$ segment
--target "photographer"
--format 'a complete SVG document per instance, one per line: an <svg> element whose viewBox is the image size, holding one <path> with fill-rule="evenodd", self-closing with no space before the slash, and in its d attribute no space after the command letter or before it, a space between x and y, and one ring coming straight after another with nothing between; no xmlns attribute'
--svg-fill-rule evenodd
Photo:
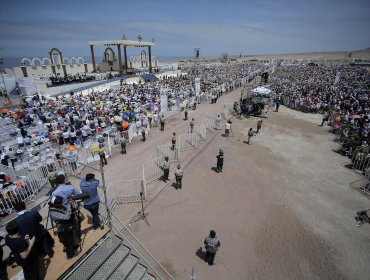
<svg viewBox="0 0 370 280"><path fill-rule="evenodd" d="M62 174L61 174L56 177L57 188L52 193L52 197L54 197L59 196L63 198L63 206L65 207L67 206L68 198L75 195L79 194L80 192L75 189L70 183L65 183L65 176Z"/></svg>
<svg viewBox="0 0 370 280"><path fill-rule="evenodd" d="M79 245L80 236L79 235L79 223L78 219L74 213L73 215L73 210L72 205L73 201L70 197L67 201L66 206L63 206L63 198L60 196L53 196L49 204L49 214L52 221L56 223L57 233L60 241L65 247L67 258L71 258L74 256Z"/></svg>
<svg viewBox="0 0 370 280"><path fill-rule="evenodd" d="M86 175L86 177L81 180L80 185L81 191L84 193L89 193L90 197L89 198L84 200L84 208L88 210L92 215L93 223L93 227L95 231L99 228L103 229L104 227L99 217L99 204L100 200L97 189L99 185L99 180L95 179L95 175L90 173Z"/></svg>

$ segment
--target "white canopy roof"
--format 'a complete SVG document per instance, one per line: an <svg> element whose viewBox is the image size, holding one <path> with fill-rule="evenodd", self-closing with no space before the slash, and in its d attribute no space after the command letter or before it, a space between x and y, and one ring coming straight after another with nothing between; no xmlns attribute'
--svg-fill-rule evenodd
<svg viewBox="0 0 370 280"><path fill-rule="evenodd" d="M272 91L270 89L263 87L258 87L254 89L253 88L252 92L255 93L267 95L270 95Z"/></svg>

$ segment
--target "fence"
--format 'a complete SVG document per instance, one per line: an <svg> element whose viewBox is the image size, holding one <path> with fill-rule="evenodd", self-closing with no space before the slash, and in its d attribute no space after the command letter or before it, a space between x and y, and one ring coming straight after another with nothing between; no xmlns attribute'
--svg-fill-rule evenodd
<svg viewBox="0 0 370 280"><path fill-rule="evenodd" d="M354 153L352 157L352 169L362 171L360 172L365 172L370 166L370 155L365 155L365 154L361 152L356 152L358 153Z"/></svg>
<svg viewBox="0 0 370 280"><path fill-rule="evenodd" d="M196 149L198 148L198 140L197 142L198 137L196 133L187 133L189 134L184 134L179 136L180 150L180 151L184 151Z"/></svg>
<svg viewBox="0 0 370 280"><path fill-rule="evenodd" d="M171 144L168 144L157 146L156 151L157 149L157 155L158 157L162 156L166 156L169 158L169 162L174 162L178 161L179 157L179 149L178 145L179 141L178 139L176 142L175 148L173 150Z"/></svg>
<svg viewBox="0 0 370 280"><path fill-rule="evenodd" d="M16 183L9 187L5 189L1 190L0 211L1 215L5 213L10 214L12 211L16 203L20 201L30 201L34 196L38 194L48 181L47 177L49 173L47 166L41 166L29 174L25 177L20 179Z"/></svg>
<svg viewBox="0 0 370 280"><path fill-rule="evenodd" d="M111 182L107 188L107 193L108 205L112 206L115 203L119 204L134 203L141 202L141 198L140 193L142 192L145 200L146 196L146 190L144 186L143 180L139 179L134 179L132 180L123 180L115 181Z"/></svg>
<svg viewBox="0 0 370 280"><path fill-rule="evenodd" d="M179 113L179 110L177 109L171 111L167 111L160 114L163 114L165 119L167 119L176 115Z"/></svg>
<svg viewBox="0 0 370 280"><path fill-rule="evenodd" d="M198 140L203 141L206 139L206 127L205 125L201 125L199 126L194 126L194 133L199 137Z"/></svg>
<svg viewBox="0 0 370 280"><path fill-rule="evenodd" d="M216 130L214 130L216 125L215 124L215 120L213 120L209 118L207 119L204 121L203 120L203 124L208 132L212 133Z"/></svg>
<svg viewBox="0 0 370 280"><path fill-rule="evenodd" d="M164 156L162 155L154 159L144 163L142 166L143 172L143 178L144 188L146 188L146 184L147 184L161 177L163 172L161 167L163 164L164 160Z"/></svg>

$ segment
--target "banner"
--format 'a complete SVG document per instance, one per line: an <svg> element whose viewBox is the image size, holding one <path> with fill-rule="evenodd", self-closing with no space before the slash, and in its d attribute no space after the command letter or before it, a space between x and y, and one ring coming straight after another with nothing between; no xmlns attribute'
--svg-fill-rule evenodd
<svg viewBox="0 0 370 280"><path fill-rule="evenodd" d="M195 95L198 96L200 95L200 78L195 78Z"/></svg>
<svg viewBox="0 0 370 280"><path fill-rule="evenodd" d="M161 87L160 90L160 99L161 113L164 112L168 111L168 102L167 93L166 89L165 89Z"/></svg>
<svg viewBox="0 0 370 280"><path fill-rule="evenodd" d="M340 80L341 72L339 71L337 71L334 83L335 86Z"/></svg>

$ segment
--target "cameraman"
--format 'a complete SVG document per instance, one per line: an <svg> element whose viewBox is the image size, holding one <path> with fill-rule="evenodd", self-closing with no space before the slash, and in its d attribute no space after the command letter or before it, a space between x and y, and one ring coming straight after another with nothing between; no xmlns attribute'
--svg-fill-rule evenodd
<svg viewBox="0 0 370 280"><path fill-rule="evenodd" d="M67 206L68 198L78 194L81 193L75 189L70 183L65 183L65 176L62 174L61 174L56 177L56 181L57 187L52 193L52 197L56 197L59 196L63 198L63 206L65 207Z"/></svg>
<svg viewBox="0 0 370 280"><path fill-rule="evenodd" d="M65 246L67 258L72 258L75 254L79 244L80 243L75 240L79 240L79 236L76 236L76 226L75 215L73 215L73 211L72 206L73 201L70 197L67 201L66 206L63 206L63 197L59 196L53 196L49 204L49 214L52 221L56 223L57 233L61 243Z"/></svg>
<svg viewBox="0 0 370 280"><path fill-rule="evenodd" d="M90 173L85 176L86 177L81 180L80 185L81 191L84 193L89 193L90 197L89 198L84 200L83 205L84 203L84 208L88 210L92 215L93 223L93 227L95 231L99 228L103 229L104 227L99 217L99 204L100 200L97 189L99 185L99 180L95 179L95 175Z"/></svg>

